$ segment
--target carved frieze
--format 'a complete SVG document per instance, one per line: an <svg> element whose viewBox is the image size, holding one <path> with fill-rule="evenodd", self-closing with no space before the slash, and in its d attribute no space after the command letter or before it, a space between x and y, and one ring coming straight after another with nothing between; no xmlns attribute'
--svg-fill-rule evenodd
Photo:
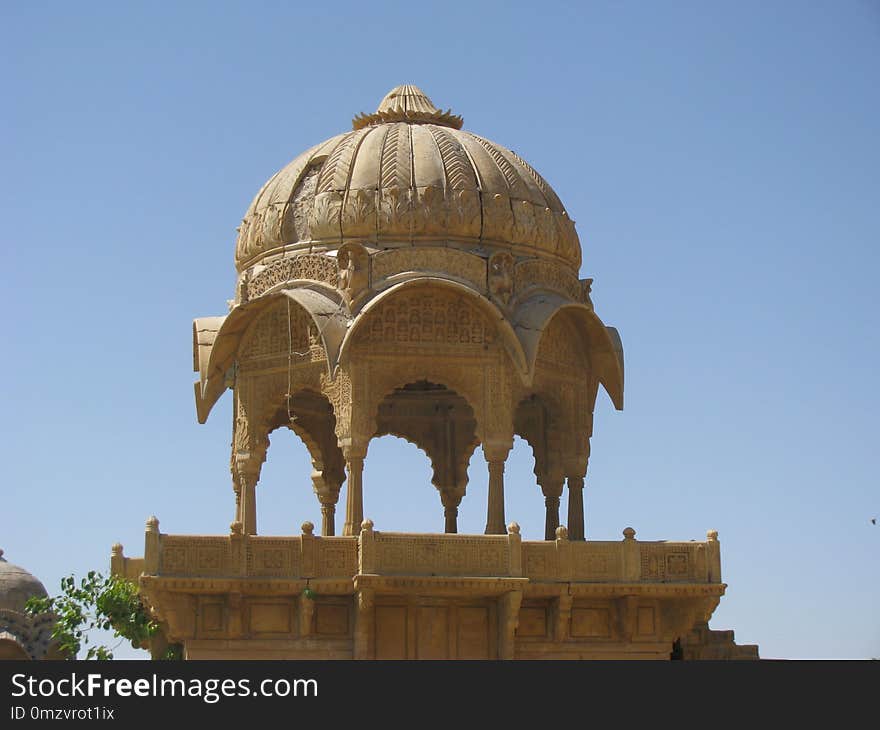
<svg viewBox="0 0 880 730"><path fill-rule="evenodd" d="M159 571L159 575L191 575L218 576L231 574L233 569L231 564L229 542L227 538L192 536L177 536L165 535L163 538Z"/></svg>
<svg viewBox="0 0 880 730"><path fill-rule="evenodd" d="M409 535L398 535L375 533L376 556L375 573L382 575L452 575L501 576L509 574L508 542L506 537L495 538L487 536L468 537L447 535L440 537Z"/></svg>
<svg viewBox="0 0 880 730"><path fill-rule="evenodd" d="M558 292L576 301L582 301L582 288L577 276L571 268L552 261L540 259L528 259L517 264L515 268L515 288L518 296L531 289L546 289Z"/></svg>
<svg viewBox="0 0 880 730"><path fill-rule="evenodd" d="M439 290L422 290L418 292L403 292L384 301L369 315L369 319L356 334L358 344L375 344L384 348L400 345L413 346L430 346L443 345L448 348L481 347L494 342L494 327L483 313L461 297Z"/></svg>
<svg viewBox="0 0 880 730"><path fill-rule="evenodd" d="M344 238L353 236L374 239L377 235L377 217L376 192L372 189L349 190L342 211L341 225Z"/></svg>
<svg viewBox="0 0 880 730"><path fill-rule="evenodd" d="M252 537L248 540L247 551L247 574L251 576L296 577L301 576L301 546L299 538L278 538Z"/></svg>
<svg viewBox="0 0 880 730"><path fill-rule="evenodd" d="M384 280L403 274L412 273L437 274L456 278L469 283L478 291L485 291L486 273L486 261L482 257L447 247L425 247L421 248L404 248L381 251L372 256L372 278L374 287L380 287Z"/></svg>
<svg viewBox="0 0 880 730"><path fill-rule="evenodd" d="M695 562L697 544L643 543L639 543L641 566L641 577L643 581L672 582L694 582Z"/></svg>
<svg viewBox="0 0 880 730"><path fill-rule="evenodd" d="M248 284L247 289L249 299L254 299L274 287L285 282L295 280L309 280L321 282L335 287L337 283L337 268L336 261L331 257L320 254L301 254L274 261L254 275Z"/></svg>
<svg viewBox="0 0 880 730"><path fill-rule="evenodd" d="M249 327L242 339L238 353L239 362L245 363L281 355L285 356L292 355L294 361L312 360L312 347L320 347L320 342L314 322L308 313L298 305L282 297L278 302L262 313L258 317Z"/></svg>

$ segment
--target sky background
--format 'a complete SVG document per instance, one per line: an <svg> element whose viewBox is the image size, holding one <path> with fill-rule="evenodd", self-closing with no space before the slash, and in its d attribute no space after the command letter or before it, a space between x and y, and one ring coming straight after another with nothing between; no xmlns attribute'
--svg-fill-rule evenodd
<svg viewBox="0 0 880 730"><path fill-rule="evenodd" d="M598 399L585 501L588 538L614 541L631 525L640 539L699 540L718 529L727 592L709 625L735 631L738 643L757 643L764 658L863 658L880 656L880 540L878 478L878 269L880 265L880 2L865 0L813 2L360 3L26 3L0 2L0 201L5 319L0 370L2 488L0 542L9 561L27 567L55 594L62 575L109 569L110 546L119 540L128 555L143 555L143 521L154 513L168 534L226 534L235 507L228 468L232 397L226 393L203 427L195 421L190 320L224 313L234 290L234 230L262 182L306 148L345 130L396 84L417 83L438 106L462 115L467 129L517 151L549 180L577 224L597 314L620 331L626 356L626 410L616 413L604 392ZM423 452L391 436L371 443L364 474L365 513L379 530L442 531L442 509ZM262 534L299 534L304 519L321 524L305 448L292 434L276 432L258 491L258 526ZM506 516L521 523L524 539L542 539L544 512L527 445L518 441L506 467ZM486 517L487 467L478 449L460 512L461 532L483 532Z"/></svg>

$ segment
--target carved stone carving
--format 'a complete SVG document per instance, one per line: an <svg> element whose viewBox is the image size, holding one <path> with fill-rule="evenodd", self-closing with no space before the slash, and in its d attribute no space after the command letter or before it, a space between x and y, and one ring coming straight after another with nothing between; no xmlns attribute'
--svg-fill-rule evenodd
<svg viewBox="0 0 880 730"><path fill-rule="evenodd" d="M618 337L577 302L592 308L589 280L579 281L580 247L573 223L548 183L516 153L460 129L461 118L440 110L415 86L390 91L375 113L356 118L353 130L310 149L273 177L256 196L242 223L236 249L237 297L227 316L196 321L197 407L201 419L227 386L233 389L232 471L236 508L229 534L214 537L162 535L155 517L147 521L144 559L126 558L114 547L111 565L114 573L138 578L142 594L172 641L184 641L188 658L251 656L283 658L668 658L675 638L690 655L709 650L704 626L723 591L717 533L709 532L705 543L642 543L628 527L621 542L584 541L583 494L596 393L601 379L622 405L622 362ZM427 452L440 498L436 517L448 534L381 533L364 514L364 495L382 475L363 471L371 438L387 432L405 438ZM305 521L300 537L259 537L256 518L257 486L272 434L276 428L291 428L307 446L312 473L299 476L300 484L312 483L322 514L321 536ZM536 478L545 498L545 541L523 541L518 525L505 520L504 471L516 432L533 447ZM455 535L473 449L481 443L488 477L485 535ZM334 516L345 481L345 520L338 538ZM560 524L560 496L568 483L568 527ZM291 528L305 516L289 515Z"/></svg>
<svg viewBox="0 0 880 730"><path fill-rule="evenodd" d="M485 291L486 283L486 260L478 256L446 247L424 247L416 248L391 249L372 255L372 280L374 288L380 288L383 281L391 278L398 279L407 274L432 274L467 282L478 291Z"/></svg>
<svg viewBox="0 0 880 730"><path fill-rule="evenodd" d="M369 255L362 245L354 243L347 243L340 248L337 254L338 276L338 287L349 302L357 298L369 285Z"/></svg>
<svg viewBox="0 0 880 730"><path fill-rule="evenodd" d="M294 280L311 280L321 282L335 287L337 283L337 270L336 263L331 257L320 254L300 254L294 257L280 259L269 264L253 275L247 286L248 298L253 299L280 284Z"/></svg>
<svg viewBox="0 0 880 730"><path fill-rule="evenodd" d="M507 307L513 294L514 286L514 259L512 255L506 252L496 252L489 258L489 291L492 297L503 307Z"/></svg>
<svg viewBox="0 0 880 730"><path fill-rule="evenodd" d="M316 328L309 314L296 304L282 298L278 303L273 305L259 316L250 326L239 347L239 360L244 363L284 355L293 354L295 360L311 359L311 347L321 347Z"/></svg>
<svg viewBox="0 0 880 730"><path fill-rule="evenodd" d="M377 215L375 190L369 189L351 190L343 207L341 224L344 237L354 236L375 239L377 235Z"/></svg>
<svg viewBox="0 0 880 730"><path fill-rule="evenodd" d="M518 296L522 296L526 292L533 289L545 289L556 291L569 297L575 301L582 301L582 288L575 272L571 269L555 262L538 259L530 259L518 263L515 268L515 288Z"/></svg>
<svg viewBox="0 0 880 730"><path fill-rule="evenodd" d="M483 312L461 298L448 292L434 289L415 292L403 292L381 303L370 315L370 320L355 334L359 344L373 343L385 347L400 345L421 347L442 345L450 348L481 347L494 342L494 326L490 324Z"/></svg>

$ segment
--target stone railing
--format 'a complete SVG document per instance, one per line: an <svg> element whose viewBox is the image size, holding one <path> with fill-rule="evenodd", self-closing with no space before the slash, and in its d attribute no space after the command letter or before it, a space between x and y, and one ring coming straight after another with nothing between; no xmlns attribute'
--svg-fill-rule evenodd
<svg viewBox="0 0 880 730"><path fill-rule="evenodd" d="M635 531L627 527L622 541L570 541L565 527L558 528L554 541L522 542L517 523L510 524L507 535L416 534L374 531L372 521L365 519L359 537L315 537L312 523L303 523L301 536L279 537L247 536L236 530L226 536L181 536L160 534L156 517L147 521L144 558L124 558L121 545L113 545L111 572L135 580L142 574L172 577L249 577L297 579L312 578L347 578L355 575L485 577L525 577L534 582L630 583L721 583L720 550L716 531L709 531L706 542L644 542L635 540Z"/></svg>
<svg viewBox="0 0 880 730"><path fill-rule="evenodd" d="M635 540L635 531L627 527L622 541L569 541L566 528L559 527L556 541L526 542L522 544L523 575L536 582L586 582L637 583L642 582L721 583L720 549L716 531L709 531L706 542L643 542Z"/></svg>
<svg viewBox="0 0 880 730"><path fill-rule="evenodd" d="M144 557L141 561L141 572L150 575L173 577L223 577L306 578L352 576L358 571L357 543L354 537L318 537L313 534L314 527L309 521L302 525L302 535L273 537L243 535L239 529L226 536L185 536L161 534L158 529L158 520L151 518L147 522ZM126 562L134 559L122 558Z"/></svg>
<svg viewBox="0 0 880 730"><path fill-rule="evenodd" d="M365 520L359 539L359 566L361 574L430 576L521 577L521 542L518 526L507 535L474 535L391 533L373 531L373 521Z"/></svg>

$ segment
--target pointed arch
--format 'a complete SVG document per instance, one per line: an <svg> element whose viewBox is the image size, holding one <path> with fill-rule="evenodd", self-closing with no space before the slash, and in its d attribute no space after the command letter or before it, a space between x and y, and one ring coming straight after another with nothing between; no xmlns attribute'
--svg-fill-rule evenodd
<svg viewBox="0 0 880 730"><path fill-rule="evenodd" d="M422 288L444 289L453 292L486 316L498 335L516 371L525 382L528 371L526 354L512 327L498 307L467 285L437 277L423 276L405 281L390 287L379 294L367 303L355 317L344 338L339 349L338 363L342 364L346 363L351 354L352 345L357 335L371 318L371 314L381 305L402 292Z"/></svg>
<svg viewBox="0 0 880 730"><path fill-rule="evenodd" d="M580 325L578 329L584 346L589 355L594 374L608 393L616 409L623 410L624 380L624 365L622 344L617 329L605 325L592 309L583 304L573 302L559 295L545 292L530 298L518 306L514 316L514 329L526 354L530 376L534 378L535 366L542 339L552 320L563 312Z"/></svg>
<svg viewBox="0 0 880 730"><path fill-rule="evenodd" d="M349 320L347 308L335 290L316 284L305 287L281 290L236 307L225 317L196 319L193 325L195 369L201 374L194 386L198 421L205 423L213 406L228 386L227 374L237 357L242 338L258 316L283 298L289 299L306 312L315 324L322 345L326 354L326 366L328 374L334 369Z"/></svg>

